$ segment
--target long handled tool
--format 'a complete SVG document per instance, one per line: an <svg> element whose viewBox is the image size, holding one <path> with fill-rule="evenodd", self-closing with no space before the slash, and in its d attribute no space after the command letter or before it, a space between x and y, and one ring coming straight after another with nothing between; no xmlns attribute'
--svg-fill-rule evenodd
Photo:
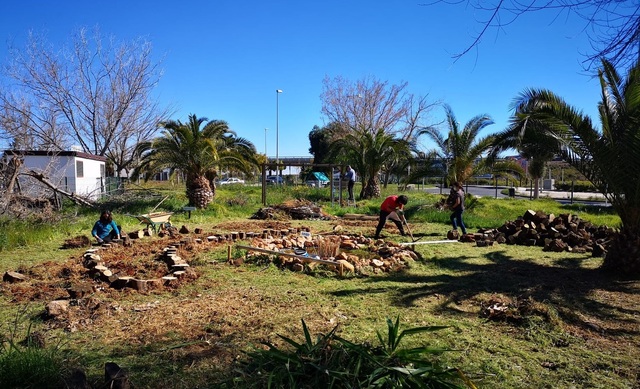
<svg viewBox="0 0 640 389"><path fill-rule="evenodd" d="M415 239L409 226L408 223L404 217L403 215L403 218L402 218L405 225L410 236L412 240L412 242L416 242L416 239Z"/></svg>

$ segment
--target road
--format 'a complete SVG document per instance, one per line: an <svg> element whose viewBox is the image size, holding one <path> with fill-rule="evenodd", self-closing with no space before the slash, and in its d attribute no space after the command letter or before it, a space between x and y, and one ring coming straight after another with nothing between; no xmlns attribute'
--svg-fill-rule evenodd
<svg viewBox="0 0 640 389"><path fill-rule="evenodd" d="M471 194L478 197L496 197L496 187L478 186L471 186L471 185L465 188L466 191ZM428 188L424 190L430 193L438 194L442 193L442 195L447 196L449 192L449 188L442 188L436 187L438 188ZM498 186L497 193L497 197L500 198L509 197L501 193L502 190L507 188L503 186Z"/></svg>
<svg viewBox="0 0 640 389"><path fill-rule="evenodd" d="M476 196L481 197L504 198L509 196L501 193L501 191L508 188L504 186L498 186L496 192L496 187L482 186L474 186L470 185L465 188L467 192ZM581 199L579 194L576 193L574 197L573 203L578 203L591 206L610 206L610 202L587 200L586 198L594 194L585 194L585 199ZM424 190L430 193L448 195L450 189L437 187L435 188L428 188ZM562 204L570 204L571 200L568 199L569 195L564 193L559 198L555 198L555 200ZM525 199L528 198L527 194L520 191L517 194L517 198L521 198ZM541 196L546 196L549 192L541 192Z"/></svg>

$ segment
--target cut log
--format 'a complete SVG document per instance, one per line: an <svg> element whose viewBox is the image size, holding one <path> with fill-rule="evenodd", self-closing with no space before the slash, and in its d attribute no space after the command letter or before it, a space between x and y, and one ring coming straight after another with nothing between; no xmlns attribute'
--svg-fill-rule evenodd
<svg viewBox="0 0 640 389"><path fill-rule="evenodd" d="M133 277L126 276L122 276L114 280L110 283L110 287L116 289L122 289L126 287L128 283Z"/></svg>
<svg viewBox="0 0 640 389"><path fill-rule="evenodd" d="M144 237L144 230L137 230L139 231L135 231L131 232L128 234L129 238L134 239L140 239Z"/></svg>
<svg viewBox="0 0 640 389"><path fill-rule="evenodd" d="M130 389L130 382L128 378L128 374L125 370L120 367L115 363L111 362L107 362L105 365L105 379L106 387L112 389Z"/></svg>
<svg viewBox="0 0 640 389"><path fill-rule="evenodd" d="M87 284L75 284L68 288L67 291L70 297L74 299L80 299L84 297L93 293L94 291L92 286Z"/></svg>
<svg viewBox="0 0 640 389"><path fill-rule="evenodd" d="M8 271L4 273L3 277L3 281L8 282L17 282L26 281L28 278L24 275L20 273L12 271Z"/></svg>
<svg viewBox="0 0 640 389"><path fill-rule="evenodd" d="M130 279L127 284L127 287L131 288L139 292L146 292L148 289L146 280L136 279Z"/></svg>

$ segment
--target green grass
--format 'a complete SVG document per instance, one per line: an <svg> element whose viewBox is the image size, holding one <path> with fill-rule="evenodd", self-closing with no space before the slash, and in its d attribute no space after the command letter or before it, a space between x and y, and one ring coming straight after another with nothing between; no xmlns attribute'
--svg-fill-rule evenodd
<svg viewBox="0 0 640 389"><path fill-rule="evenodd" d="M621 282L597 271L602 259L577 254L542 252L540 248L504 245L480 248L467 244L415 245L421 258L401 273L339 277L327 270L304 274L280 270L272 265L247 263L237 268L226 264L226 245L199 254L193 265L200 278L175 290L140 294L129 291L96 292L91 299L99 304L83 322L60 325L38 319L44 305L42 300L16 303L6 284L0 284L0 323L11 323L24 307L35 313L28 317L33 330L45 334L47 344L58 345L57 339L65 339L58 349L78 356L76 360L85 368L92 383L102 381L104 363L111 360L128 369L136 388L214 388L231 376L239 356L265 341L284 347L281 335L296 340L304 331L300 324L303 319L311 334L327 333L337 326L336 334L352 342L378 344L376 332L385 326L387 317L399 317L403 327L448 326L443 330L404 338L405 347L432 347L454 350L437 356L437 362L461 368L480 388L629 388L637 382L638 338L637 282ZM59 250L64 238L88 233L98 213L70 207L60 223L41 226L6 220L3 230L8 239L0 257L0 271L79 258L83 250ZM603 209L562 206L550 200L482 199L464 215L468 228L493 227L522 215L528 208L549 213L574 213L597 224L615 225L620 219ZM175 214L171 221L176 225L198 226L214 231L224 221L250 222L247 218L261 206L260 187L219 188L215 202L206 210ZM129 230L138 227L137 219L125 215L148 212L167 194L172 194L158 209L178 212L187 202L179 188L152 187L160 196L137 196L133 199L115 199L103 206L113 209L116 220ZM449 214L430 207L440 197L410 190L407 215L414 234L439 240L449 228ZM314 198L325 202L323 209L332 214L355 213L376 214L381 200L359 201L357 207L341 208L329 205L328 190L268 187L267 202L273 205L291 198ZM517 322L488 320L480 314L482 305L497 300L509 302L531 300L532 308ZM312 231L329 230L335 222L303 221ZM374 224L352 229L371 235ZM5 325L0 336L7 339L11 333ZM21 234L26 239L22 245L14 243Z"/></svg>

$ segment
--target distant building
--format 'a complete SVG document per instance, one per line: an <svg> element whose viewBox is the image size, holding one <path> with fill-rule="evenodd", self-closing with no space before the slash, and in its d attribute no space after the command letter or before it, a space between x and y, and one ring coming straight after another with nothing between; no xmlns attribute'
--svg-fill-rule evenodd
<svg viewBox="0 0 640 389"><path fill-rule="evenodd" d="M51 183L61 190L94 200L99 198L105 191L105 168L106 158L99 156L78 151L34 151L6 150L3 156L3 161L7 161L12 158L17 157L22 159L21 171L32 171L43 174ZM41 184L36 184L33 178L26 176L19 176L18 186L23 193L35 196L40 195L46 195L47 189Z"/></svg>

